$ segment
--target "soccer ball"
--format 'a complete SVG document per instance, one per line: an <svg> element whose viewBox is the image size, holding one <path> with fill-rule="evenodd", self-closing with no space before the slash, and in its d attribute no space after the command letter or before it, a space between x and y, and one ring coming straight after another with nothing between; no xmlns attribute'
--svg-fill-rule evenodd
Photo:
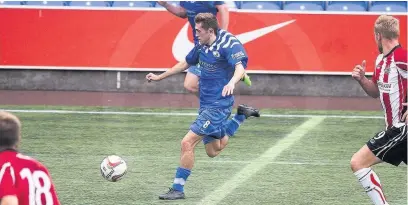
<svg viewBox="0 0 408 205"><path fill-rule="evenodd" d="M127 172L127 165L125 161L120 157L115 155L110 155L103 159L100 166L100 170L103 178L111 182L115 182L120 180L124 177Z"/></svg>

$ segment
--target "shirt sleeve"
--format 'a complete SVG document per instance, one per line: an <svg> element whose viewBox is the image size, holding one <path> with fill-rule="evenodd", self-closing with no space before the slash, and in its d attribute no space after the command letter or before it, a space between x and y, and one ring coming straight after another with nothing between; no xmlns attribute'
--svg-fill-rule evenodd
<svg viewBox="0 0 408 205"><path fill-rule="evenodd" d="M408 68L407 59L408 58L407 56L408 54L406 50L404 50L402 51L397 53L396 52L394 56L395 62L395 64L398 70L399 75L403 78L406 79L408 78L407 66Z"/></svg>
<svg viewBox="0 0 408 205"><path fill-rule="evenodd" d="M243 46L240 42L236 40L237 41L231 41L231 43L223 46L223 49L226 56L225 56L228 62L228 64L234 68L235 68L235 65L241 63L245 69L247 68L248 58L247 54L244 47Z"/></svg>
<svg viewBox="0 0 408 205"><path fill-rule="evenodd" d="M12 195L16 195L17 193L17 191L15 185L15 175L14 170L10 163L4 163L0 169L0 199L6 196Z"/></svg>
<svg viewBox="0 0 408 205"><path fill-rule="evenodd" d="M377 58L375 62L374 72L372 78L372 80L376 85L379 77L379 74L377 70L378 70L377 67L381 61L383 57L383 56L381 53Z"/></svg>
<svg viewBox="0 0 408 205"><path fill-rule="evenodd" d="M377 84L378 78L379 76L377 75L379 75L376 68L375 70L374 68L374 72L372 77L372 81L376 84Z"/></svg>
<svg viewBox="0 0 408 205"><path fill-rule="evenodd" d="M200 45L196 45L189 53L186 57L186 62L190 65L194 65L198 64L199 60L199 54L201 49Z"/></svg>

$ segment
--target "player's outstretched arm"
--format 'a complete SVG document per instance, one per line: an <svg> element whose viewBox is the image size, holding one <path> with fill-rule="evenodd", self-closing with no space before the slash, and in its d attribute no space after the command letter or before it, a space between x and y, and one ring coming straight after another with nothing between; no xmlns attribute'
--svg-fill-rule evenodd
<svg viewBox="0 0 408 205"><path fill-rule="evenodd" d="M166 1L158 1L158 3L171 13L181 18L185 18L187 17L187 13L185 9L183 7L179 6L175 6L171 4L170 4Z"/></svg>
<svg viewBox="0 0 408 205"><path fill-rule="evenodd" d="M234 87L235 89L235 84L239 82L243 76L245 71L244 67L243 66L240 62L235 65L235 71L233 76L227 85L225 86L224 87L222 94L222 96L232 95L233 93Z"/></svg>
<svg viewBox="0 0 408 205"><path fill-rule="evenodd" d="M220 17L220 28L224 30L228 30L229 20L229 9L227 5L227 4L223 3L225 4L217 5L216 8L218 9Z"/></svg>
<svg viewBox="0 0 408 205"><path fill-rule="evenodd" d="M357 81L358 81L361 86L368 95L374 98L378 98L380 94L377 86L373 81L366 78L365 73L366 62L364 60L361 65L356 65L353 70L352 73L352 77Z"/></svg>
<svg viewBox="0 0 408 205"><path fill-rule="evenodd" d="M170 69L159 75L158 75L151 73L150 73L146 75L146 79L150 82L151 81L159 81L166 78L170 76L181 72L185 70L189 67L189 65L186 61L182 61L178 63Z"/></svg>
<svg viewBox="0 0 408 205"><path fill-rule="evenodd" d="M0 205L18 205L18 200L16 196L8 195L9 196L5 196L0 199L1 203L0 201Z"/></svg>

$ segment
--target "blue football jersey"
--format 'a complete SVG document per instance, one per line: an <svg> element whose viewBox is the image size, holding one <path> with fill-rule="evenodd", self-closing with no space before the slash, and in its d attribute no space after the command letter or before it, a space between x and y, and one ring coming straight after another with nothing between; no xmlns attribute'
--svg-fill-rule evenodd
<svg viewBox="0 0 408 205"><path fill-rule="evenodd" d="M187 17L193 31L194 41L196 45L198 42L198 40L195 34L195 24L194 20L195 16L199 13L211 13L216 16L218 11L216 7L217 5L221 5L224 4L224 1L180 1L180 6L184 8L187 12Z"/></svg>
<svg viewBox="0 0 408 205"><path fill-rule="evenodd" d="M232 106L234 102L234 96L222 96L222 91L225 85L227 85L233 76L235 71L235 65L241 63L246 69L248 61L248 56L241 42L232 34L224 30L218 29L216 40L211 46L197 44L186 57L186 62L190 65L198 65L201 69L201 76L199 80L200 104L200 108L224 108Z"/></svg>

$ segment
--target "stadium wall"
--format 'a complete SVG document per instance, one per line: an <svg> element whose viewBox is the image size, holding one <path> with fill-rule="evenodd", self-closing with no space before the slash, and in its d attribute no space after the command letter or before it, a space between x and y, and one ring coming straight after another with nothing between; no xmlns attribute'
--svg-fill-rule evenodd
<svg viewBox="0 0 408 205"><path fill-rule="evenodd" d="M18 70L0 69L0 89L5 90L43 90L66 91L93 91L126 92L186 93L183 84L185 73L176 75L157 83L148 83L145 79L145 75L149 72L115 71L87 71L65 70ZM346 76L338 75L300 75L278 74L250 74L253 84L250 88L240 82L236 89L236 94L251 95L267 95L290 96L337 96L342 97L346 96L351 97L366 96L364 92L360 87L358 83L353 80L350 75Z"/></svg>

